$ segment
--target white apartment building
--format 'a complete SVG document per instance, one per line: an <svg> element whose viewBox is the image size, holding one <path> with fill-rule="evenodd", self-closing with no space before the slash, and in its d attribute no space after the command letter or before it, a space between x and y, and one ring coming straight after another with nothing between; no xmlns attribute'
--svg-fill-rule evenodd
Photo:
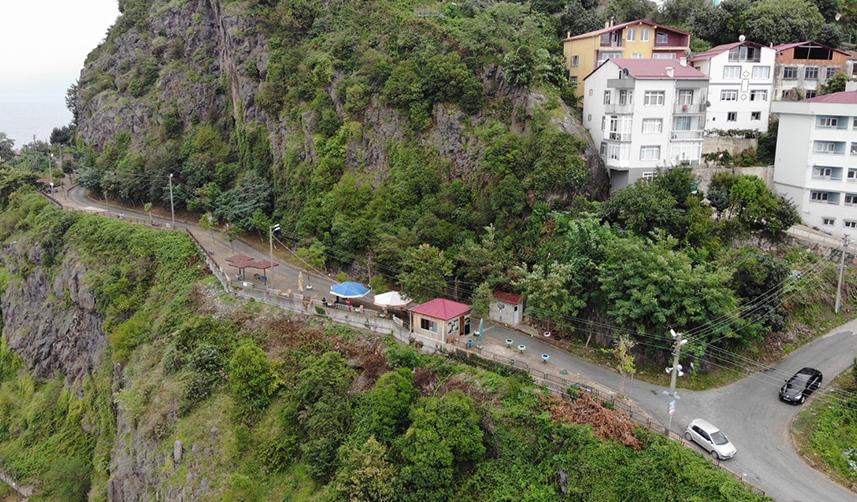
<svg viewBox="0 0 857 502"><path fill-rule="evenodd" d="M773 95L773 84L776 53L774 49L756 43L743 41L717 46L690 59L692 65L709 77L709 105L706 115L706 130L750 129L762 132L767 132L770 105Z"/></svg>
<svg viewBox="0 0 857 502"><path fill-rule="evenodd" d="M857 91L846 91L794 102L777 101L772 104L772 111L779 115L779 124L774 176L774 187L776 191L791 199L797 207L804 223L836 235L848 234L853 236L857 235Z"/></svg>
<svg viewBox="0 0 857 502"><path fill-rule="evenodd" d="M632 184L642 178L651 179L658 169L681 165L696 165L700 160L705 120L708 80L704 74L687 65L686 60L644 59L612 59L601 64L586 77L583 116L584 124L590 132L610 173L612 192Z"/></svg>

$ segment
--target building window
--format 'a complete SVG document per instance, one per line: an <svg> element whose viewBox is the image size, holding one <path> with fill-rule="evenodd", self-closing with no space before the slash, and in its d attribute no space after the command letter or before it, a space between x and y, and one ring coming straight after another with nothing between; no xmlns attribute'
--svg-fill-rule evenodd
<svg viewBox="0 0 857 502"><path fill-rule="evenodd" d="M655 171L644 171L641 176L642 179L646 181L651 181L654 179L655 175Z"/></svg>
<svg viewBox="0 0 857 502"><path fill-rule="evenodd" d="M828 141L815 141L814 146L814 151L817 153L830 153L828 154L845 153L839 149L839 145L845 143L840 143Z"/></svg>
<svg viewBox="0 0 857 502"><path fill-rule="evenodd" d="M681 104L686 105L692 104L693 100L693 89L679 89L677 96L677 104Z"/></svg>
<svg viewBox="0 0 857 502"><path fill-rule="evenodd" d="M633 94L631 90L621 89L618 96L618 104L623 106L628 105L632 103L632 98Z"/></svg>
<svg viewBox="0 0 857 502"><path fill-rule="evenodd" d="M424 330L433 332L437 333L437 323L431 320L425 318L421 318L420 323L420 327Z"/></svg>
<svg viewBox="0 0 857 502"><path fill-rule="evenodd" d="M644 105L663 105L665 97L665 91L645 91L644 98Z"/></svg>
<svg viewBox="0 0 857 502"><path fill-rule="evenodd" d="M828 192L820 192L815 191L811 192L811 201L820 202L828 202L829 194Z"/></svg>
<svg viewBox="0 0 857 502"><path fill-rule="evenodd" d="M759 111L754 111L756 112L751 112L751 120L761 120L761 112Z"/></svg>
<svg viewBox="0 0 857 502"><path fill-rule="evenodd" d="M606 141L602 141L600 147L600 153L602 156L607 154L607 143Z"/></svg>
<svg viewBox="0 0 857 502"><path fill-rule="evenodd" d="M632 54L632 59L642 59L642 53L636 52Z"/></svg>
<svg viewBox="0 0 857 502"><path fill-rule="evenodd" d="M578 77L574 76L573 75L570 79L571 84L576 86L578 82Z"/></svg>
<svg viewBox="0 0 857 502"><path fill-rule="evenodd" d="M784 67L783 70L783 79L788 80L793 80L797 79L797 67Z"/></svg>
<svg viewBox="0 0 857 502"><path fill-rule="evenodd" d="M807 66L806 68L805 66L804 78L807 80L817 80L818 76L818 67L816 66Z"/></svg>
<svg viewBox="0 0 857 502"><path fill-rule="evenodd" d="M817 93L817 91L815 90L806 90L805 93L805 99L808 99L816 97Z"/></svg>
<svg viewBox="0 0 857 502"><path fill-rule="evenodd" d="M592 121L592 114L590 113L591 114L587 114L587 121L590 122Z"/></svg>
<svg viewBox="0 0 857 502"><path fill-rule="evenodd" d="M656 52L652 54L652 58L655 59L675 59L675 54L671 52Z"/></svg>
<svg viewBox="0 0 857 502"><path fill-rule="evenodd" d="M850 228L852 229L857 228L857 221L851 220L845 220L844 223L844 227L846 228Z"/></svg>
<svg viewBox="0 0 857 502"><path fill-rule="evenodd" d="M589 89L589 93L588 91L589 96L593 96L593 89Z"/></svg>
<svg viewBox="0 0 857 502"><path fill-rule="evenodd" d="M835 67L827 67L826 70L825 75L826 79L830 79L831 78L837 73L837 68Z"/></svg>
<svg viewBox="0 0 857 502"><path fill-rule="evenodd" d="M767 90L750 90L750 101L767 101Z"/></svg>
<svg viewBox="0 0 857 502"><path fill-rule="evenodd" d="M819 178L831 178L833 171L831 167L815 167L814 170L813 176Z"/></svg>
<svg viewBox="0 0 857 502"><path fill-rule="evenodd" d="M837 128L839 123L839 118L837 117L822 116L817 118L817 127L822 128Z"/></svg>
<svg viewBox="0 0 857 502"><path fill-rule="evenodd" d="M571 65L572 63L572 67L577 67L579 64L579 55L573 55Z"/></svg>
<svg viewBox="0 0 857 502"><path fill-rule="evenodd" d="M857 181L857 169L849 169L846 176L848 181Z"/></svg>
<svg viewBox="0 0 857 502"><path fill-rule="evenodd" d="M857 194L852 193L849 193L845 194L844 204L847 205L853 205L857 204Z"/></svg>
<svg viewBox="0 0 857 502"><path fill-rule="evenodd" d="M857 129L857 117L854 117L853 119L853 123L852 125L854 129Z"/></svg>
<svg viewBox="0 0 857 502"><path fill-rule="evenodd" d="M663 119L643 119L642 124L642 132L646 134L654 134L661 133L663 129Z"/></svg>
<svg viewBox="0 0 857 502"><path fill-rule="evenodd" d="M656 161L660 159L660 146L642 146L640 150L640 161Z"/></svg>
<svg viewBox="0 0 857 502"><path fill-rule="evenodd" d="M626 30L627 34L627 40L630 41L634 41L636 32L635 28L629 28Z"/></svg>
<svg viewBox="0 0 857 502"><path fill-rule="evenodd" d="M725 119L729 122L733 122L737 121L737 112L733 112L735 111L731 112L727 112L727 119Z"/></svg>
<svg viewBox="0 0 857 502"><path fill-rule="evenodd" d="M607 90L604 91L603 104L609 105L611 101L611 91Z"/></svg>
<svg viewBox="0 0 857 502"><path fill-rule="evenodd" d="M681 116L675 118L673 128L674 130L685 131L689 131L691 128L691 117L687 116Z"/></svg>
<svg viewBox="0 0 857 502"><path fill-rule="evenodd" d="M641 41L645 42L649 40L650 35L649 34L649 29L645 28L641 28Z"/></svg>
<svg viewBox="0 0 857 502"><path fill-rule="evenodd" d="M720 101L738 101L738 90L722 90L720 96Z"/></svg>
<svg viewBox="0 0 857 502"><path fill-rule="evenodd" d="M823 225L828 226L833 226L835 222L835 220L834 218L824 217L822 220Z"/></svg>
<svg viewBox="0 0 857 502"><path fill-rule="evenodd" d="M754 66L752 70L752 79L768 79L770 76L770 66Z"/></svg>
<svg viewBox="0 0 857 502"><path fill-rule="evenodd" d="M661 45L663 45L668 44L669 40L668 33L659 32L657 33L656 34L656 44Z"/></svg>
<svg viewBox="0 0 857 502"><path fill-rule="evenodd" d="M730 79L735 80L740 79L741 75L741 66L724 66L723 73L723 79Z"/></svg>
<svg viewBox="0 0 857 502"><path fill-rule="evenodd" d="M853 155L857 155L857 142L852 142L850 145L850 154Z"/></svg>
<svg viewBox="0 0 857 502"><path fill-rule="evenodd" d="M760 49L752 46L741 46L730 49L728 58L729 62L759 62L761 53Z"/></svg>

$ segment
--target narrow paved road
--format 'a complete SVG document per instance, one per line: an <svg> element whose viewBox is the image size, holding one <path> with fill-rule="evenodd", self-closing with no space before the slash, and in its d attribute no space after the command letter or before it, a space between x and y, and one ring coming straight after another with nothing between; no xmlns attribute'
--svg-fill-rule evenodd
<svg viewBox="0 0 857 502"><path fill-rule="evenodd" d="M681 433L688 422L695 418L704 418L719 426L738 448L738 455L727 463L729 467L779 501L822 502L856 501L857 496L807 465L795 451L790 438L790 422L801 407L788 405L778 400L777 393L784 380L803 366L811 366L823 371L826 383L849 367L857 354L857 320L845 324L793 353L771 370L754 374L727 386L707 391L681 391L671 430ZM549 353L551 365L566 370L568 379L597 382L602 387L618 390L621 384L621 376L614 371L584 360L535 338L501 326L491 326L485 333L496 345L508 338L527 345L527 351L536 354ZM187 227L226 271L225 258L238 252L260 259L267 259L267 254L241 242L234 242L234 253L221 234L208 232L193 224L179 224ZM663 393L665 388L635 380L625 388L630 398L655 419L664 424L668 422L668 399ZM88 198L82 189L74 188L68 193L55 195L60 203L69 208L103 212L106 208L105 203ZM298 267L283 262L274 272L272 286L281 289L297 289ZM314 296L325 296L332 281L327 277L313 276ZM139 218L144 215L112 207L109 212ZM163 218L155 218L161 223L167 223Z"/></svg>

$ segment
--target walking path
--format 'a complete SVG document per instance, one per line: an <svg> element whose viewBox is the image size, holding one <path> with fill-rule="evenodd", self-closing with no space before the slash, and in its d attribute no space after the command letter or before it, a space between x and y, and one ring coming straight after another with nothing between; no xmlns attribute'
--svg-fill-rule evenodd
<svg viewBox="0 0 857 502"><path fill-rule="evenodd" d="M762 488L767 495L782 501L855 501L857 496L807 465L795 451L790 439L790 423L799 408L780 402L776 395L784 379L802 367L811 366L823 371L827 382L849 368L857 354L857 320L845 324L793 353L771 370L754 374L725 387L704 391L681 391L671 429L680 434L690 420L700 417L709 420L727 433L738 450L737 456L724 464L741 477ZM585 383L602 392L615 393L622 384L622 378L617 372L584 360L539 339L500 325L490 325L485 333L483 356L507 362L512 358L549 384L569 380ZM231 246L220 233L206 231L191 223L177 226L186 227L220 268L228 270L224 259L238 252L257 259L268 259L267 254L244 242L236 241ZM664 394L665 388L644 382L626 383L626 392L634 404L662 424L669 423L668 398ZM68 195L58 194L54 197L64 208L104 212L104 204L89 199L81 188L73 188ZM297 290L299 268L283 262L273 270L269 286L282 291ZM327 294L332 279L313 274L314 290L302 292L316 300ZM148 216L123 209L111 208L109 213L146 221ZM368 322L366 315L359 321L345 313L333 318L344 323ZM542 362L541 354L549 355L549 363ZM506 339L513 339L512 349L506 347ZM517 351L517 345L526 345L523 354ZM162 218L154 218L162 225L168 222Z"/></svg>

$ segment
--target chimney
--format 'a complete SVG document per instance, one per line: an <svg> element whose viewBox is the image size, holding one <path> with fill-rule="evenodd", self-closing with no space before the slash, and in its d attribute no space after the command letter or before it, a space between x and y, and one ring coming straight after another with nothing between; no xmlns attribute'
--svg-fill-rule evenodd
<svg viewBox="0 0 857 502"><path fill-rule="evenodd" d="M605 20L604 27L605 29L610 27L610 20L608 19L609 20Z"/></svg>
<svg viewBox="0 0 857 502"><path fill-rule="evenodd" d="M687 58L685 57L681 57L680 59L679 57L679 62L682 67L686 67L687 65Z"/></svg>
<svg viewBox="0 0 857 502"><path fill-rule="evenodd" d="M674 78L674 67L670 66L668 67L666 67L665 70L666 75L670 78Z"/></svg>
<svg viewBox="0 0 857 502"><path fill-rule="evenodd" d="M571 38L571 35L569 30L567 33L567 38Z"/></svg>

